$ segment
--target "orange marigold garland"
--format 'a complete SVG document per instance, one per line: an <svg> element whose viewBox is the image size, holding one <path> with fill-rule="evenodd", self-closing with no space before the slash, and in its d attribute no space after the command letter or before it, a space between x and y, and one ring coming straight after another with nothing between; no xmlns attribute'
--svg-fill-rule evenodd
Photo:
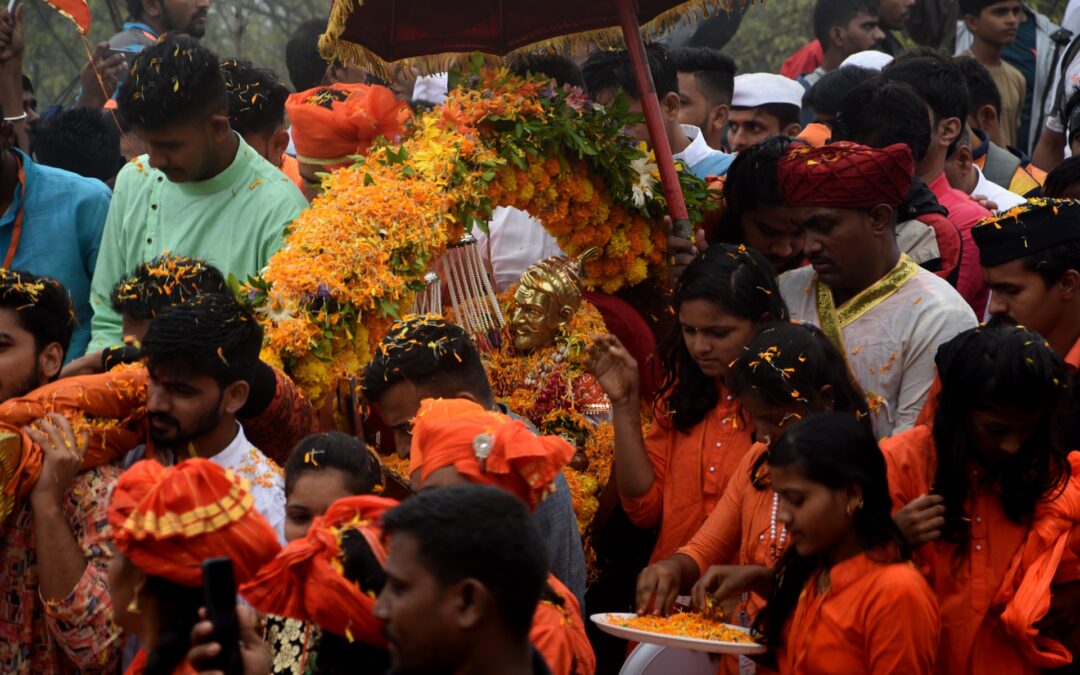
<svg viewBox="0 0 1080 675"><path fill-rule="evenodd" d="M468 74L459 75L444 104L414 119L408 137L398 146L376 145L352 167L340 169L323 178L324 193L290 225L283 248L273 256L261 276L249 281L245 288L267 332L263 359L288 373L312 401L323 401L341 377L357 373L394 318L408 311L432 263L473 225L483 227L495 205L513 206L537 216L570 257L596 246L602 255L586 263L586 286L611 291L665 275L666 232L661 220L667 208L651 153L626 134L625 127L636 120L623 100L605 110L572 87L556 87L550 80L521 78L504 69L483 71L477 63ZM692 222L700 221L709 196L704 183L684 169L678 172Z"/></svg>
<svg viewBox="0 0 1080 675"><path fill-rule="evenodd" d="M411 306L415 292L422 289L427 268L453 238L462 236L462 228L448 223L451 198L438 182L403 175L401 166L389 148L376 149L364 163L333 172L324 179L325 191L291 225L282 249L273 256L262 276L248 283L249 297L255 302L266 331L264 361L283 367L312 401L323 401L339 378L358 373L392 320Z"/></svg>

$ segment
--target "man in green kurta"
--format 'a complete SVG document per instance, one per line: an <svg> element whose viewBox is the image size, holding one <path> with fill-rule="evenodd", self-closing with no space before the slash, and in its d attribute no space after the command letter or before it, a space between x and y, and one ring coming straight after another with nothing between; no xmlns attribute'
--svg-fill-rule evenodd
<svg viewBox="0 0 1080 675"><path fill-rule="evenodd" d="M285 229L307 204L297 187L280 171L251 148L229 126L227 94L216 56L187 36L169 34L140 53L119 94L119 112L139 136L149 152L128 164L119 174L104 231L90 292L93 311L91 350L116 345L122 340L121 319L111 307L110 294L113 284L140 264L166 252L203 259L226 274L242 279L259 272L282 244Z"/></svg>

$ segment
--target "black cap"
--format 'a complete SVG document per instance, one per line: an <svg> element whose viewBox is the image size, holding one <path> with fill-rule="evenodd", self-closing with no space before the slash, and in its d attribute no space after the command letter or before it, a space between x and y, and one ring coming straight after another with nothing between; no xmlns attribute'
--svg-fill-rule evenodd
<svg viewBox="0 0 1080 675"><path fill-rule="evenodd" d="M981 266L985 268L997 266L1014 260L1026 257L1068 242L1080 240L1080 201L1069 199L1056 199L1034 198L997 216L979 221L972 230L972 235L979 250Z"/></svg>

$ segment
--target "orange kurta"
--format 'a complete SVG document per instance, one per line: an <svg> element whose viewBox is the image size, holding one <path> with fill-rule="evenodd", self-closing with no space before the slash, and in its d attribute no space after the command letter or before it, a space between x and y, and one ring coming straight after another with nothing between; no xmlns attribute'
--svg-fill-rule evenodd
<svg viewBox="0 0 1080 675"><path fill-rule="evenodd" d="M767 465L762 465L760 478L764 489L756 489L751 482L751 470L755 462L768 449L762 443L755 443L735 468L722 496L701 527L687 545L677 551L693 559L702 575L711 565L758 565L772 568L787 547L786 531L781 523L773 524L774 491L771 486ZM765 604L765 599L751 593L746 602L739 606L752 620ZM719 673L739 673L738 660L724 656ZM758 665L758 673L772 672Z"/></svg>
<svg viewBox="0 0 1080 675"><path fill-rule="evenodd" d="M10 399L0 404L0 428L20 434L22 447L17 469L3 490L7 494L21 498L28 494L40 474L44 457L40 449L20 428L52 412L63 414L71 421L76 432L87 432L88 445L83 461L83 470L115 460L147 438L147 424L145 412L147 373L142 366L128 366L115 369L109 373L63 378L38 388L24 396Z"/></svg>
<svg viewBox="0 0 1080 675"><path fill-rule="evenodd" d="M544 658L553 675L594 675L596 668L596 659L590 643L586 635L579 604L573 594L550 573L547 584L562 598L564 604L560 607L549 601L541 601L536 610L529 636L531 642Z"/></svg>
<svg viewBox="0 0 1080 675"><path fill-rule="evenodd" d="M738 400L721 388L719 403L704 419L687 433L680 432L659 416L652 422L645 441L655 479L647 493L635 498L622 497L622 504L630 520L639 527L660 526L659 536L650 563L668 557L688 542L713 509L737 466L752 444L752 431L745 421Z"/></svg>
<svg viewBox="0 0 1080 675"><path fill-rule="evenodd" d="M1037 527L1011 522L1005 515L999 498L990 488L980 485L980 468L972 467L970 476L975 488L967 506L971 522L971 538L963 547L943 540L922 546L914 557L941 603L942 637L936 672L945 675L1000 673L1012 675L1038 674L1043 666L1025 655L1038 632L1030 625L1043 616L1050 603L1049 582L1063 582L1076 578L1075 552L1058 551L1056 556L1043 556L1055 543L1052 533L1044 546L1037 539L1053 527L1040 519L1045 509L1036 512ZM890 488L894 511L929 491L936 473L936 454L931 427L921 425L881 442L888 467ZM1054 501L1066 504L1080 488L1080 476L1075 476L1068 493ZM1056 537L1064 550L1071 526L1064 526ZM1033 586L1040 578L1046 583L1042 592L1033 592ZM1066 514L1063 519L1080 518L1080 506L1076 506L1074 516ZM1080 455L1072 454L1074 466L1080 466ZM1003 609L1009 617L1003 620Z"/></svg>
<svg viewBox="0 0 1080 675"><path fill-rule="evenodd" d="M767 464L761 468L764 489L756 489L751 483L750 469L767 447L757 442L743 457L733 472L721 498L700 528L687 545L677 551L694 559L702 574L711 565L756 565L772 567L786 549L787 540L782 523L775 524L777 536L773 537L773 516L774 492L769 484Z"/></svg>
<svg viewBox="0 0 1080 675"><path fill-rule="evenodd" d="M819 572L811 577L785 629L784 645L777 652L780 673L787 675L836 675L928 675L933 672L940 632L937 602L926 582L915 568L907 563L882 564L871 559L865 554L860 554L831 567L828 590L818 593Z"/></svg>

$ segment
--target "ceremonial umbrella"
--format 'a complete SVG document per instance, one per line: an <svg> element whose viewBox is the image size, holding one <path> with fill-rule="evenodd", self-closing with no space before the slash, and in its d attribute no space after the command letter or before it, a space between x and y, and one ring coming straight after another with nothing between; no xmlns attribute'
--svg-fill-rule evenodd
<svg viewBox="0 0 1080 675"><path fill-rule="evenodd" d="M729 8L731 0L457 0L334 0L328 27L319 44L325 56L347 63L359 65L389 79L396 65L418 65L429 72L443 70L460 55L478 52L501 57L515 52L558 49L588 42L607 48L625 43L629 54L670 213L677 233L687 237L691 231L652 79L645 57L643 35L656 38L682 18L694 15L704 17Z"/></svg>

